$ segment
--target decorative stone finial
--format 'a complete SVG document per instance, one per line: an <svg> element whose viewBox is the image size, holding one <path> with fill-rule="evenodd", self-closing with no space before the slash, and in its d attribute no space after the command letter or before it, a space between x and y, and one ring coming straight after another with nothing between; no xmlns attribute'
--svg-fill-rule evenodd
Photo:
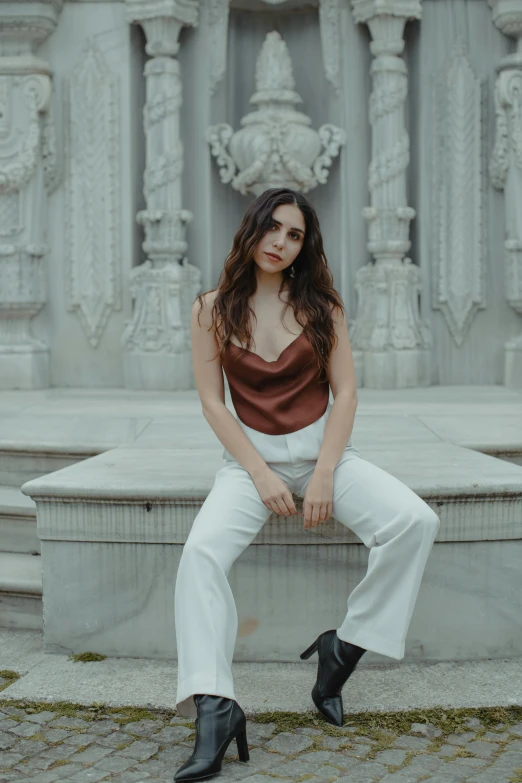
<svg viewBox="0 0 522 783"><path fill-rule="evenodd" d="M311 121L307 115L292 108L303 101L295 89L291 59L285 42L276 30L267 34L256 63L256 91L249 101L259 107L241 119L243 129L235 133L229 124L221 124L209 127L207 136L212 152L218 158L222 183L232 182L232 187L245 195L250 192L259 195L268 188L285 186L305 192L327 181L327 168L346 140L345 130L331 125L323 125L317 132L310 128ZM225 149L230 141L230 155ZM236 168L241 172L235 176Z"/></svg>

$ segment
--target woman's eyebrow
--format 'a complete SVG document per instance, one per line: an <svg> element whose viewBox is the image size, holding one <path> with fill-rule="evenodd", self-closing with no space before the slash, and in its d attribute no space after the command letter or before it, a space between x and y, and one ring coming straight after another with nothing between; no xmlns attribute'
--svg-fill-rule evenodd
<svg viewBox="0 0 522 783"><path fill-rule="evenodd" d="M293 227L289 230L294 231L296 231L302 233L304 236L304 231L299 228L295 227ZM281 222L276 220L277 219L272 218L273 222L280 226L281 224L282 226Z"/></svg>

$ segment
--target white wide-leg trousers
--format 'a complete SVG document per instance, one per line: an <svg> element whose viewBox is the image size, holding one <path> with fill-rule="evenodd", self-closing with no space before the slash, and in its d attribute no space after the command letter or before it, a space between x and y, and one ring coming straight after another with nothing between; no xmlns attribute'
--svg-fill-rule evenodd
<svg viewBox="0 0 522 783"><path fill-rule="evenodd" d="M397 659L404 658L405 639L427 560L440 524L439 517L417 494L395 477L361 457L350 439L334 471L333 492L333 517L353 531L370 550L367 573L348 598L346 616L337 630L338 637L368 650ZM226 464L217 472L214 484L196 517L184 547L178 570L175 591L175 623L178 657L177 709L180 715L194 718L197 714L192 695L198 693L213 694L236 699L231 669L238 627L236 604L227 577L234 562L253 540L272 513L263 503L250 475L225 449L222 453ZM313 473L322 442L326 420L332 406L330 402L324 415L311 425L286 435L267 435L238 422L270 468L284 480L291 492L302 498Z"/></svg>

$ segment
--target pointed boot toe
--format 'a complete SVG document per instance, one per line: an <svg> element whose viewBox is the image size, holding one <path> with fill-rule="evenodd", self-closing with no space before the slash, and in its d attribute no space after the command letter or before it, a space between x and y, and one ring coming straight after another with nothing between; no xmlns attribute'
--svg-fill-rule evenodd
<svg viewBox="0 0 522 783"><path fill-rule="evenodd" d="M222 768L222 761L229 745L235 738L237 744L239 759L245 762L249 760L249 756L246 732L246 718L244 712L236 701L228 698L214 695L196 694L194 700L197 709L196 728L196 738L194 750L189 759L176 771L173 780L183 782L205 780L219 773Z"/></svg>
<svg viewBox="0 0 522 783"><path fill-rule="evenodd" d="M365 653L364 649L340 639L337 635L336 629L332 629L321 634L311 646L300 655L301 659L307 659L316 651L319 659L316 683L312 691L312 700L318 709L328 721L338 726L343 726L342 689L345 683L356 667L360 657Z"/></svg>
<svg viewBox="0 0 522 783"><path fill-rule="evenodd" d="M342 727L344 717L343 708L342 695L336 696L327 696L323 697L319 694L317 694L314 687L312 694L312 698L315 705L328 722L340 727Z"/></svg>
<svg viewBox="0 0 522 783"><path fill-rule="evenodd" d="M202 759L189 759L178 769L174 776L173 780L183 782L204 780L220 773L221 767L215 767L215 771L212 771L212 759Z"/></svg>

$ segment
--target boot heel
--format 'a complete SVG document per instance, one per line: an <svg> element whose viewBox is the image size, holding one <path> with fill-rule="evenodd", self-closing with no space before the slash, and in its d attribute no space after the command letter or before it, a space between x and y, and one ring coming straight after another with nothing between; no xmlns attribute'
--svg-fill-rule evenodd
<svg viewBox="0 0 522 783"><path fill-rule="evenodd" d="M249 761L249 752L248 748L246 730L244 730L236 736L236 740L239 757L239 761L245 762Z"/></svg>
<svg viewBox="0 0 522 783"><path fill-rule="evenodd" d="M317 652L318 646L318 640L316 639L311 646L304 651L300 656L301 659L308 659L313 653Z"/></svg>

